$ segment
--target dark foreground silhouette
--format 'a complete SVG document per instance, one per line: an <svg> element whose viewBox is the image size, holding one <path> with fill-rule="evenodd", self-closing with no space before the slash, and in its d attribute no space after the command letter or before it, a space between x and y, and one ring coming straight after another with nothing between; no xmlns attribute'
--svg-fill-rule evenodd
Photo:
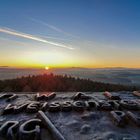
<svg viewBox="0 0 140 140"><path fill-rule="evenodd" d="M130 86L119 85L102 83L100 82L95 82L91 80L87 79L82 79L65 75L63 76L61 75L45 74L44 75L32 76L18 78L10 80L1 80L0 83L0 92L7 91L21 92L22 91L26 92L47 91L107 91L105 90L112 91L131 91L140 89L138 87Z"/></svg>

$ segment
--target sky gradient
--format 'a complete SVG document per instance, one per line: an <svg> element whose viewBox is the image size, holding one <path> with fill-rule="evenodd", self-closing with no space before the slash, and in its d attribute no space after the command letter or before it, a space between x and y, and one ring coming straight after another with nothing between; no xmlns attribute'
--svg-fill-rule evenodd
<svg viewBox="0 0 140 140"><path fill-rule="evenodd" d="M13 0L1 0L0 3L0 66L21 67L37 67L41 68L50 67L86 67L90 68L105 67L121 67L140 68L140 7L139 9L140 2L137 0Z"/></svg>

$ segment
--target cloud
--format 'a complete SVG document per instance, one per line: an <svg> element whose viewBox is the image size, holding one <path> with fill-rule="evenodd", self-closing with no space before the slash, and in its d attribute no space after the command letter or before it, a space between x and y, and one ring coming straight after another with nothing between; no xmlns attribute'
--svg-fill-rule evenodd
<svg viewBox="0 0 140 140"><path fill-rule="evenodd" d="M33 40L44 43L52 45L63 48L70 49L70 50L74 49L74 48L67 46L66 45L55 42L49 41L45 39L39 37L33 36L35 35L28 34L21 32L16 31L8 28L0 28L0 32L15 36L16 36L28 39Z"/></svg>
<svg viewBox="0 0 140 140"><path fill-rule="evenodd" d="M46 26L51 29L60 33L64 33L63 34L74 38L79 39L80 37L74 35L66 32L59 28L53 25L47 23L43 21L32 18L28 18L31 20L37 23L41 23L39 24Z"/></svg>

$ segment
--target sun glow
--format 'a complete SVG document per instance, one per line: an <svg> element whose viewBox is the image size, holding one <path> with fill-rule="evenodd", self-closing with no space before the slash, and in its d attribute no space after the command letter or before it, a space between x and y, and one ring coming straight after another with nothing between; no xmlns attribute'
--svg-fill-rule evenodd
<svg viewBox="0 0 140 140"><path fill-rule="evenodd" d="M47 70L49 70L49 67L47 66L44 68Z"/></svg>

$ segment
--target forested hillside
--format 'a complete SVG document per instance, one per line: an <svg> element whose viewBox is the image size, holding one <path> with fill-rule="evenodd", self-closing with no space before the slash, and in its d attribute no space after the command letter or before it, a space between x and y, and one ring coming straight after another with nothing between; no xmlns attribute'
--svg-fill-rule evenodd
<svg viewBox="0 0 140 140"><path fill-rule="evenodd" d="M127 86L111 84L107 84L99 82L95 82L88 79L83 79L72 77L65 75L64 76L60 75L48 74L43 74L45 75L31 76L18 78L10 80L1 80L0 83L0 90L1 92L6 91L22 92L22 91L26 92L27 91L34 91L32 92L39 91L107 91L105 90L112 91L130 91L137 90L137 88L133 86Z"/></svg>

